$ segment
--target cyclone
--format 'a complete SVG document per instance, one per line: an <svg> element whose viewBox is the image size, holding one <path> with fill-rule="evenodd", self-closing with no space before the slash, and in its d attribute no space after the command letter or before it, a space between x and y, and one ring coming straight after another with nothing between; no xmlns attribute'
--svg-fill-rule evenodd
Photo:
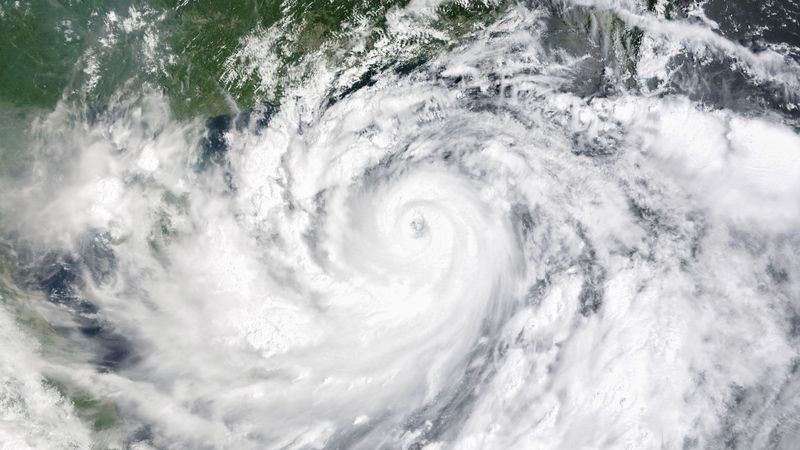
<svg viewBox="0 0 800 450"><path fill-rule="evenodd" d="M51 11L39 4L1 3L0 16L43 21L54 15L61 46L82 45L68 67L69 78L48 106L0 92L4 121L0 189L0 449L455 449L794 448L800 436L800 74L797 4L791 0L766 10L738 0L729 9L716 2L578 0L551 2L380 2L321 8L314 2L279 2L213 13L201 2L148 2L110 11Z"/></svg>

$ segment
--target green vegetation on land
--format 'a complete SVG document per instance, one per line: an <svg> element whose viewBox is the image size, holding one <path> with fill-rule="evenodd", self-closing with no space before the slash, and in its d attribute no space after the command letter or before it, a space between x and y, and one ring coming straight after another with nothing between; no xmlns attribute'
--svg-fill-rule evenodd
<svg viewBox="0 0 800 450"><path fill-rule="evenodd" d="M110 429L116 427L119 423L119 419L116 407L112 402L98 399L94 397L84 390L73 387L66 383L53 378L47 378L44 383L50 387L57 390L61 395L72 403L78 416L85 423L91 427L93 431L98 432Z"/></svg>
<svg viewBox="0 0 800 450"><path fill-rule="evenodd" d="M77 100L91 108L104 106L116 93L147 84L166 93L177 117L213 116L252 108L262 101L279 101L293 74L301 71L305 56L321 51L333 64L351 65L374 49L377 42L388 35L387 13L405 7L409 0L344 0L332 3L326 0L294 1L266 0L241 0L234 2L220 2L212 0L161 0L117 2L54 0L0 0L0 28L4 29L0 49L0 101L23 107L51 108L62 98ZM265 86L257 73L236 73L237 83L226 83L223 78L227 70L248 68L247 54L238 62L234 57L244 38L259 30L268 30L278 27L275 42L264 43L276 57L275 86ZM429 25L456 39L492 17L505 3L489 4L474 0L469 2L447 1L436 10L438 18ZM419 52L429 53L449 43L428 36L428 42L410 42ZM353 28L362 24L369 30L364 48L355 48L355 42L363 38ZM407 62L424 60L424 55L406 55ZM364 71L379 70L383 67L365 67Z"/></svg>

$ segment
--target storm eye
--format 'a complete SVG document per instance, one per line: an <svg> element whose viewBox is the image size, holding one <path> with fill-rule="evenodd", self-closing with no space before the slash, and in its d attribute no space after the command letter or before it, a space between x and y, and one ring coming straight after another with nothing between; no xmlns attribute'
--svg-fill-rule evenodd
<svg viewBox="0 0 800 450"><path fill-rule="evenodd" d="M414 238L418 238L422 237L425 233L427 226L426 222L423 216L419 215L415 215L413 219L411 220L409 224L411 232L411 236Z"/></svg>

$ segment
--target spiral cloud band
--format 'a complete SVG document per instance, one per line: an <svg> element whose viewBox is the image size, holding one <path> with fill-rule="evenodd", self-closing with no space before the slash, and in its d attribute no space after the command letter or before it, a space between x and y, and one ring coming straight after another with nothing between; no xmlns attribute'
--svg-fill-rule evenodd
<svg viewBox="0 0 800 450"><path fill-rule="evenodd" d="M657 448L791 448L800 438L800 235L800 140L796 124L773 115L707 107L684 95L582 95L578 86L585 58L549 48L551 24L542 8L516 5L457 46L408 71L386 71L358 90L334 99L329 94L339 79L320 59L314 73L287 94L280 108L259 110L213 135L201 121L177 121L162 94L151 90L90 117L63 104L35 124L34 168L23 182L2 180L3 242L44 294L30 293L30 303L53 337L46 349L15 321L8 303L0 316L3 363L0 367L0 438L11 448L171 448L303 449L308 448L502 449ZM797 95L798 64L754 53L695 24L665 24L630 11L624 2L591 3L602 11L615 11L648 31L639 70L669 76L661 53L677 40L688 53L730 54L752 74ZM54 379L111 403L121 425L99 433L86 426L64 396L36 377ZM197 163L197 142L203 143L206 159ZM426 13L413 2L407 15Z"/></svg>

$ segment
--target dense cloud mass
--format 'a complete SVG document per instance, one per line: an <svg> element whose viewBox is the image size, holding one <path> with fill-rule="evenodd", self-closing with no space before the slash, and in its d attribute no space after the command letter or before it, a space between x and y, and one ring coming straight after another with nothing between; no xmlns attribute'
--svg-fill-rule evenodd
<svg viewBox="0 0 800 450"><path fill-rule="evenodd" d="M116 96L100 109L63 101L30 124L30 165L24 173L0 178L0 244L4 260L0 339L0 448L267 449L348 448L374 449L795 448L800 438L800 71L796 48L786 41L755 48L693 5L675 19L659 15L632 1L510 3L490 22L417 64L374 72L356 88L337 92L347 78L322 52L307 58L308 72L287 88L279 107L264 104L228 117L177 119L162 91L145 86L134 96ZM415 1L387 15L388 29L402 37L424 33L436 3ZM636 62L617 56L601 42L615 23L637 28ZM243 42L239 52L265 74L272 66L262 47L275 30L258 29ZM569 23L595 23L588 37L570 37ZM785 20L797 20L797 5L788 1Z"/></svg>

